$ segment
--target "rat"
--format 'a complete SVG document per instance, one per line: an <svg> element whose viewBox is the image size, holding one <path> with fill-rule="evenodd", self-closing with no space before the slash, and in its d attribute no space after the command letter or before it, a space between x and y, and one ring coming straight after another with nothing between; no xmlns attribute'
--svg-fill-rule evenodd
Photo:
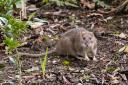
<svg viewBox="0 0 128 85"><path fill-rule="evenodd" d="M62 36L58 41L54 49L49 51L48 52L49 57L51 55L69 55L74 56L79 59L81 60L82 59L89 61L90 60L88 56L88 50L92 50L91 51L93 55L93 60L96 61L97 61L96 55L97 53L97 40L93 33L94 32L91 32L87 30L84 28L78 27L80 28L74 28L69 30L62 35ZM25 53L19 52L18 54L22 56L26 56L37 57L46 55L46 53L35 54Z"/></svg>

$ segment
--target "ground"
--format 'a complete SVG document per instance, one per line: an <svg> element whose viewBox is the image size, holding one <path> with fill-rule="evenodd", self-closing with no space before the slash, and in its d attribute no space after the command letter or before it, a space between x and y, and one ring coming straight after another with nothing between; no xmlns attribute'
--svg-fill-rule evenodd
<svg viewBox="0 0 128 85"><path fill-rule="evenodd" d="M22 74L22 81L23 85L36 85L34 84L41 85L102 85L100 84L106 85L110 85L114 84L121 85L127 85L127 78L124 77L125 75L119 72L127 68L127 51L125 54L123 51L119 53L119 49L123 47L123 46L127 44L127 40L128 38L124 36L122 37L118 35L122 33L127 35L128 31L127 27L128 27L127 15L110 15L112 16L105 15L91 11L85 11L77 9L71 10L73 11L66 9L60 9L62 12L57 15L53 15L53 10L48 10L44 12L47 12L52 15L45 16L46 14L42 12L38 13L39 16L43 19L47 17L49 19L47 19L49 23L42 26L41 27L32 29L27 29L29 30L27 34L24 35L27 36L34 36L38 35L38 37L33 39L30 38L29 42L28 40L28 45L20 47L19 50L20 51L26 52L33 53L45 52L47 46L50 49L54 48L56 40L56 38L60 37L61 35L62 34L68 30L73 28L75 24L76 24L83 27L88 30L93 31L98 40L98 52L96 57L98 58L98 62L90 61L79 60L74 58L75 57L59 56L48 56L46 68L46 73L44 77L42 74L40 62L40 58L29 58L25 57L21 58L22 64L21 68ZM4 83L1 85L7 85L5 84L14 85L18 84L18 79L19 75L17 71L16 65L11 62L8 57L4 53L4 51L1 51L0 55L0 59L1 61L5 61L5 67L1 70L0 71L0 83ZM43 36L39 35L41 30L42 32L43 30ZM52 36L52 38L50 38L46 35ZM68 62L70 64L65 64L64 62ZM49 38L45 39L44 35Z"/></svg>

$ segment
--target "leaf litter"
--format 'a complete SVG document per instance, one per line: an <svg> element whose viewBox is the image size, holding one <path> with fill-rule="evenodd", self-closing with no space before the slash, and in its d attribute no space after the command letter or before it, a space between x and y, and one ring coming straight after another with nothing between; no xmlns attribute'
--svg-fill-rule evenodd
<svg viewBox="0 0 128 85"><path fill-rule="evenodd" d="M45 13L44 13L40 11L39 16L43 16L41 20L37 19L35 21L39 23L34 23L35 26L33 28L30 24L31 28L25 36L27 39L22 43L26 42L28 43L32 42L32 45L28 46L23 45L23 46L18 49L21 51L32 53L38 53L44 51L49 46L49 50L55 47L55 39L60 37L63 33L72 28L74 28L73 23L77 24L78 26L82 26L86 28L95 32L96 36L98 36L98 52L97 56L99 60L99 62L95 62L91 61L87 62L78 60L72 57L63 56L52 56L48 57L48 60L46 66L46 74L44 77L41 72L41 68L40 59L21 59L23 64L22 65L22 78L23 84L29 85L30 84L47 84L51 85L51 84L55 85L60 84L75 85L91 85L102 84L107 85L114 84L127 85L127 71L128 73L127 66L128 60L127 55L128 51L127 42L127 34L128 30L125 28L128 27L127 23L123 23L122 20L126 22L126 17L121 16L122 19L113 17L111 16L107 18L105 18L103 14L87 11L85 14L84 11L79 10L75 10L61 9L61 11L56 11L52 9L45 11ZM15 66L13 63L9 63L9 61L13 62L12 61L11 59L5 59L6 63L6 66L1 70L3 71L0 76L1 81L10 79L11 80L9 81L14 83L17 79L12 77L17 74L15 74ZM89 3L82 2L84 0L81 0L81 3L82 3L84 7L93 8L93 4L91 5ZM113 33L118 31L121 33L117 35L112 35ZM5 55L1 55L1 61L4 60ZM42 21L44 18L48 18L46 22ZM33 36L39 35L33 39L32 40L32 35L35 35ZM119 26L122 29L117 29L120 24L122 26ZM7 75L3 74L7 72ZM71 15L75 14L73 17ZM112 26L110 22L112 22ZM108 35L104 35L107 34L108 32ZM44 11L43 8L42 11ZM73 21L78 21L76 22Z"/></svg>

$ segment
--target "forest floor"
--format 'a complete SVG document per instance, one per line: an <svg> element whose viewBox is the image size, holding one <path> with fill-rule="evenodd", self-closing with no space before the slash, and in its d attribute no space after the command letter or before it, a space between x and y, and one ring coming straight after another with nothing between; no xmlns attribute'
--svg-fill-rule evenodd
<svg viewBox="0 0 128 85"><path fill-rule="evenodd" d="M66 9L56 8L58 9L47 8L47 10L46 11L45 8L40 10L41 11L36 14L38 15L40 19L46 19L47 17L47 22L42 25L35 28L31 28L27 30L30 30L23 36L31 38L27 41L27 45L17 48L21 51L31 53L36 53L45 52L45 51L48 46L50 51L55 45L55 43L60 36L66 31L75 27L75 24L86 29L94 32L98 40L98 52L96 57L98 58L98 62L90 61L79 60L74 58L75 57L59 56L48 56L46 67L46 72L45 76L42 75L41 64L40 65L41 59L39 58L21 58L22 63L21 67L22 75L22 81L23 85L102 85L100 84L106 85L110 85L114 84L119 85L128 85L127 78L127 74L123 73L127 68L128 60L127 55L128 51L126 46L126 48L122 50L121 48L126 45L127 45L128 41L128 36L127 38L128 30L128 15L107 15L101 14L95 11L89 11L77 9ZM1 51L0 54L0 60L2 61L6 61L5 64L6 64L4 68L0 71L0 83L4 83L1 85L7 85L5 84L13 85L17 85L18 83L19 74L17 74L17 70L16 65L13 64L5 54ZM43 33L43 35L40 34ZM68 64L65 63L68 62Z"/></svg>

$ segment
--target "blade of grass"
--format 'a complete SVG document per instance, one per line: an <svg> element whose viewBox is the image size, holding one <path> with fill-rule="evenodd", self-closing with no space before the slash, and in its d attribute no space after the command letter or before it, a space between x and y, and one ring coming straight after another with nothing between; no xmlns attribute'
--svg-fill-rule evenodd
<svg viewBox="0 0 128 85"><path fill-rule="evenodd" d="M29 21L35 16L36 12L33 12L33 13L29 15L28 21Z"/></svg>
<svg viewBox="0 0 128 85"><path fill-rule="evenodd" d="M46 54L43 59L42 57L41 60L41 67L43 75L44 76L45 75L46 67L47 60L48 52L48 47L46 50Z"/></svg>

